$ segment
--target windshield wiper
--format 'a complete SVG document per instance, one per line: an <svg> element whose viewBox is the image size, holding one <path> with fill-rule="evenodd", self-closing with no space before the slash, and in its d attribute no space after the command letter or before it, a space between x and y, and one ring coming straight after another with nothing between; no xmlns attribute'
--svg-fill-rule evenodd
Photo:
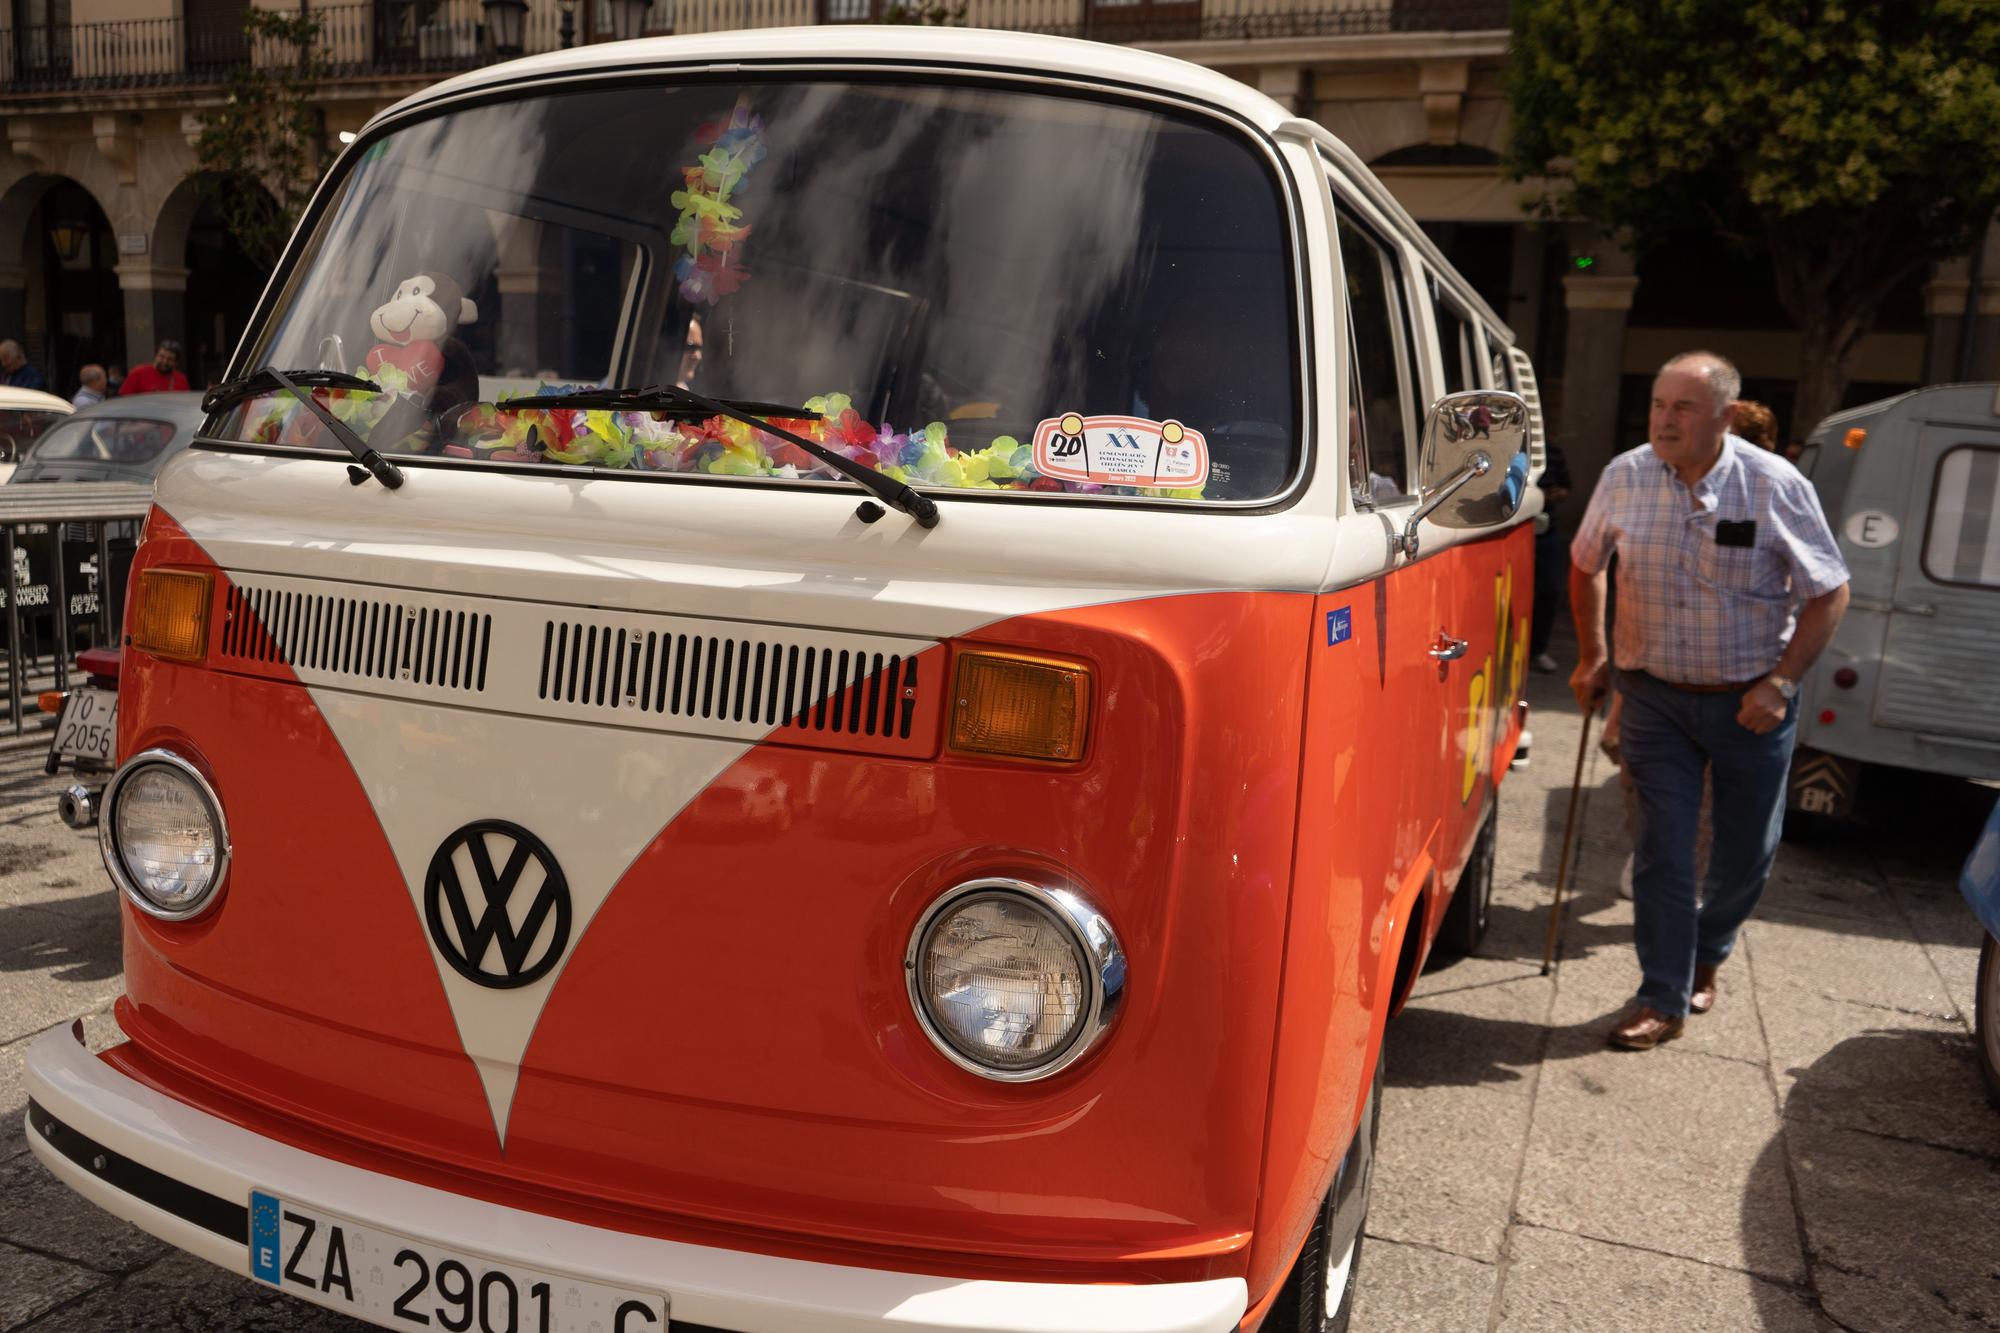
<svg viewBox="0 0 2000 1333"><path fill-rule="evenodd" d="M355 458L365 472L350 468L350 477L357 485L371 475L387 489L398 489L403 483L403 473L315 399L307 388L334 388L384 393L376 382L343 372L320 369L280 370L274 367L266 367L216 386L204 396L202 407L212 415L232 405L264 393L288 392L296 396Z"/></svg>
<svg viewBox="0 0 2000 1333"><path fill-rule="evenodd" d="M822 461L893 508L910 515L919 526L929 529L938 525L940 514L934 502L913 488L870 465L849 458L802 435L774 424L771 419L818 420L821 414L803 408L741 400L712 399L676 385L657 385L634 388L592 389L544 396L513 398L494 404L502 412L549 410L599 410L649 412L681 419L725 416L789 442Z"/></svg>

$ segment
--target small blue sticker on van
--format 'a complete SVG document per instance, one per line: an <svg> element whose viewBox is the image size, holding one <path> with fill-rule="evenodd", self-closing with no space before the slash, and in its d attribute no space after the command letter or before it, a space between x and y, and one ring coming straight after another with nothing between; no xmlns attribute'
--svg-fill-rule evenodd
<svg viewBox="0 0 2000 1333"><path fill-rule="evenodd" d="M1327 612L1326 623L1327 645L1332 646L1345 642L1351 637L1351 608L1343 607Z"/></svg>
<svg viewBox="0 0 2000 1333"><path fill-rule="evenodd" d="M281 1207L278 1199L266 1193L254 1190L251 1195L250 1218L250 1255L253 1277L273 1285L280 1285L280 1225Z"/></svg>

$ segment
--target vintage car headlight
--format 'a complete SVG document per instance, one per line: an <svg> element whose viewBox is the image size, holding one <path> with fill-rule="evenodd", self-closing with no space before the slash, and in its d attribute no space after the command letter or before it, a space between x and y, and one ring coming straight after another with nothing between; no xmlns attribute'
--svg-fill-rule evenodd
<svg viewBox="0 0 2000 1333"><path fill-rule="evenodd" d="M1126 968L1122 949L1104 916L1071 890L1047 888L1014 879L982 879L957 886L934 902L914 930L904 961L911 1001L923 1029L944 1055L962 1067L995 1080L1022 1082L1047 1077L1082 1056L1108 1028L1122 999Z"/></svg>
<svg viewBox="0 0 2000 1333"><path fill-rule="evenodd" d="M155 917L177 920L191 917L209 906L225 872L229 855L227 832L219 801L198 769L170 751L156 749L141 753L119 769L105 788L99 835L105 863L115 882L136 906Z"/></svg>

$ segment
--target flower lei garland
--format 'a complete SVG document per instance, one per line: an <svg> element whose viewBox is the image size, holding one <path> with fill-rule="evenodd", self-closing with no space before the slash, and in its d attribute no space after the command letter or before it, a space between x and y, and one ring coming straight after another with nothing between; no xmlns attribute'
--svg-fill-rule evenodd
<svg viewBox="0 0 2000 1333"><path fill-rule="evenodd" d="M671 203L682 210L669 240L687 251L673 265L682 296L690 302L712 305L738 289L749 276L736 257L752 228L740 222L742 211L731 200L743 190L748 174L768 153L764 121L750 110L747 99L739 99L727 120L705 124L697 129L694 141L711 147L683 172L685 188L671 194Z"/></svg>
<svg viewBox="0 0 2000 1333"><path fill-rule="evenodd" d="M532 396L476 404L459 414L444 444L415 437L403 442L369 441L384 452L423 453L500 462L559 464L623 470L750 477L831 479L834 469L788 440L724 416L697 422L656 420L649 412L532 408ZM1061 481L1035 471L1031 447L1006 434L977 450L960 450L950 445L946 423L934 421L908 432L868 422L843 393L812 397L803 405L820 419L774 419L773 423L906 483L956 489L1032 491L1200 499L1204 488L1136 488ZM288 394L269 398L261 415L245 419L248 438L265 443L318 444L319 422ZM315 392L334 414L365 437L393 401L386 382L381 396L322 390ZM572 386L549 385L539 395L569 392Z"/></svg>

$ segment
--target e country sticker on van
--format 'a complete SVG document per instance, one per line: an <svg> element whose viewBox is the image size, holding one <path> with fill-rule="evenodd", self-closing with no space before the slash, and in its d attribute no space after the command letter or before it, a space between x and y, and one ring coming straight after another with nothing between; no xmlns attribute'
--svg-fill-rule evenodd
<svg viewBox="0 0 2000 1333"><path fill-rule="evenodd" d="M1069 413L1039 422L1033 440L1033 465L1041 475L1071 482L1139 487L1184 488L1201 486L1208 480L1209 458L1205 435L1174 420L1156 421L1121 415L1085 416Z"/></svg>

